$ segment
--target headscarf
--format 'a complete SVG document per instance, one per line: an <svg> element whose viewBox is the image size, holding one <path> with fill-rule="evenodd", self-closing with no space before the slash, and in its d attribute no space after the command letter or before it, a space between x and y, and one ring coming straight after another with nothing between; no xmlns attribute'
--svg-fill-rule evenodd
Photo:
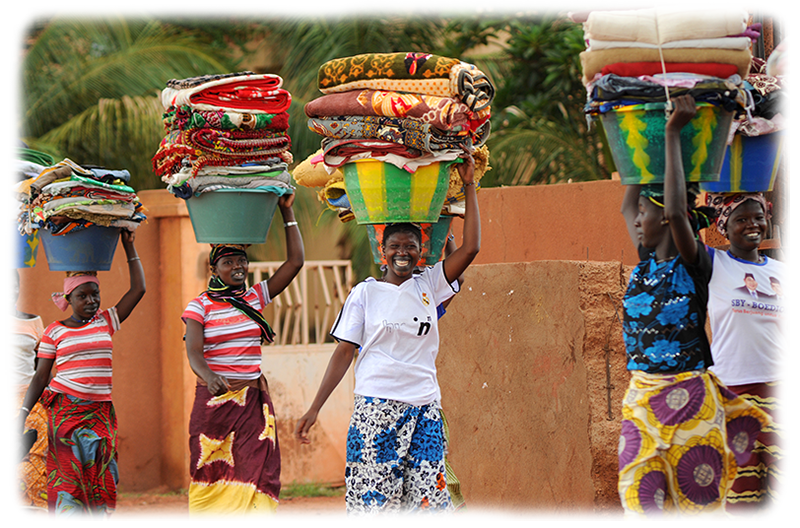
<svg viewBox="0 0 800 528"><path fill-rule="evenodd" d="M210 298L219 301L226 302L246 315L257 324L261 332L262 340L272 344L275 334L271 327L262 314L243 299L246 292L245 285L233 286L227 285L216 275L212 275L206 293ZM213 267L222 257L230 255L241 255L246 256L245 245L224 244L212 245L209 261Z"/></svg>
<svg viewBox="0 0 800 528"><path fill-rule="evenodd" d="M56 305L63 311L66 311L69 306L69 301L65 298L80 285L86 283L95 283L99 285L97 277L89 272L82 272L78 274L71 274L74 272L67 272L67 276L64 280L64 292L55 292L51 294L51 298Z"/></svg>
<svg viewBox="0 0 800 528"><path fill-rule="evenodd" d="M727 237L727 223L730 216L735 209L744 203L749 200L753 200L760 204L768 220L772 215L772 204L768 202L761 191L753 193L708 193L706 196L706 205L713 207L716 211L717 218L716 223L717 229L723 236Z"/></svg>
<svg viewBox="0 0 800 528"><path fill-rule="evenodd" d="M686 182L687 204L687 214L692 228L695 233L712 225L717 212L714 208L705 206L697 207L695 203L700 192L698 182ZM640 196L646 197L653 203L659 207L664 209L664 189L663 184L647 184L640 187Z"/></svg>

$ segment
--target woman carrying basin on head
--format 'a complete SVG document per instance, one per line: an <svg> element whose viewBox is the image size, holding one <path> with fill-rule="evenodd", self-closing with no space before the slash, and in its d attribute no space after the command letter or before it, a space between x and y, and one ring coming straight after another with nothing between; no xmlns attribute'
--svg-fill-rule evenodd
<svg viewBox="0 0 800 528"><path fill-rule="evenodd" d="M384 229L382 249L387 265L386 275L379 279L369 278L353 287L330 333L338 342L311 408L297 423L294 435L303 443L309 443L308 433L324 403L345 374L359 349L355 365L355 403L348 434L345 478L347 512L352 513L420 510L445 511L453 508L446 486L445 454L446 448L440 410L440 395L435 366L439 343L437 307L458 292L458 278L475 258L480 248L480 220L474 180L474 161L470 155L458 168L465 190L466 207L462 245L442 261L418 274L414 272L421 253L421 235L419 227L413 224L390 224Z"/></svg>
<svg viewBox="0 0 800 528"><path fill-rule="evenodd" d="M626 190L622 210L632 241L638 248L641 261L633 271L625 294L623 332L631 379L623 404L619 458L619 494L626 514L658 515L665 512L700 513L724 508L726 492L733 480L737 465L745 460L756 436L768 419L763 413L726 388L708 368L714 363L705 330L706 305L712 270L711 258L697 236L698 229L709 226L709 211L695 208L696 193L687 193L681 157L680 131L696 113L695 102L690 95L672 99L675 107L666 124L665 137L666 158L664 184L647 186L630 185Z"/></svg>
<svg viewBox="0 0 800 528"><path fill-rule="evenodd" d="M227 244L212 245L209 261L212 273L207 290L189 303L182 316L186 326L186 351L191 368L198 377L190 420L190 468L189 513L268 513L276 510L280 489L280 454L273 406L265 377L261 371L261 343L271 342L274 334L261 311L290 284L304 264L303 241L293 212L294 193L280 196L278 204L286 231L287 259L270 278L247 289L248 259L243 245Z"/></svg>
<svg viewBox="0 0 800 528"><path fill-rule="evenodd" d="M38 350L38 365L22 404L21 418L23 423L35 402L40 401L49 412L48 426L47 491L48 510L57 514L88 513L110 514L115 510L119 476L117 462L117 421L112 399L112 337L131 313L145 293L144 271L134 245L134 233L123 230L120 238L128 261L130 288L115 306L101 311L100 286L95 272L67 272L63 292L53 293L53 301L64 311L71 307L72 313L69 318L52 323L46 328ZM57 374L48 382L54 361L57 368Z"/></svg>

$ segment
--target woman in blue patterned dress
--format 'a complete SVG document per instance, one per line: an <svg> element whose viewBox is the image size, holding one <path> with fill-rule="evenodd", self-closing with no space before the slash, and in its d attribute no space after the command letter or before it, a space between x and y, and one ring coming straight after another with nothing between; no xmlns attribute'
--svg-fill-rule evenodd
<svg viewBox="0 0 800 528"><path fill-rule="evenodd" d="M691 95L673 99L674 109L666 124L665 137L666 158L664 185L628 186L621 208L632 240L638 248L641 261L633 271L624 299L624 338L631 380L624 399L619 450L619 493L626 514L696 513L724 509L725 495L736 473L737 464L747 460L757 435L768 419L763 413L727 389L708 369L713 363L705 328L708 285L712 270L711 258L697 237L698 229L709 226L714 210L694 208L696 193L688 193L681 158L680 130L696 115L695 103Z"/></svg>

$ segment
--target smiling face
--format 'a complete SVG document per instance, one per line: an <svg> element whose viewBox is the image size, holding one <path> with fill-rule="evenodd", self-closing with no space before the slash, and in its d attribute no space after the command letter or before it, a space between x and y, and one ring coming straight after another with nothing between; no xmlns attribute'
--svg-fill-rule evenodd
<svg viewBox="0 0 800 528"><path fill-rule="evenodd" d="M78 286L66 297L73 311L74 317L84 320L92 318L97 312L100 306L100 292L98 284L93 282L88 282Z"/></svg>
<svg viewBox="0 0 800 528"><path fill-rule="evenodd" d="M752 291L756 291L758 284L754 277L751 275L747 275L744 280L744 282L747 288Z"/></svg>
<svg viewBox="0 0 800 528"><path fill-rule="evenodd" d="M19 298L19 278L12 275L6 274L6 313L14 315L14 306L16 305Z"/></svg>
<svg viewBox="0 0 800 528"><path fill-rule="evenodd" d="M390 235L384 242L382 246L383 251L387 264L386 280L393 283L402 282L411 276L420 258L421 250L420 240L414 234L402 231L398 231Z"/></svg>
<svg viewBox="0 0 800 528"><path fill-rule="evenodd" d="M663 223L664 217L664 210L656 205L646 197L639 196L639 210L634 223L639 240L643 247L648 248L655 248L663 239L669 231L669 226Z"/></svg>
<svg viewBox="0 0 800 528"><path fill-rule="evenodd" d="M238 255L227 255L220 258L215 265L211 268L213 273L217 275L227 286L239 286L245 283L248 272L249 262L246 256L240 254Z"/></svg>
<svg viewBox="0 0 800 528"><path fill-rule="evenodd" d="M731 212L727 222L727 236L731 244L732 248L745 251L752 251L758 248L766 235L767 227L767 220L764 211L759 203L754 200L747 200Z"/></svg>

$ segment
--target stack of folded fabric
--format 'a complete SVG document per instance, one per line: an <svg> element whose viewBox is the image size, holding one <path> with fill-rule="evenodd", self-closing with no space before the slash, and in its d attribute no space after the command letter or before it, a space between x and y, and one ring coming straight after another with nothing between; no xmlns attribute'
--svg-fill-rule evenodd
<svg viewBox="0 0 800 528"><path fill-rule="evenodd" d="M666 72L683 72L727 78L737 73L742 78L748 74L752 57L750 51L751 39L756 38L761 24L747 25L748 16L745 11L733 8L723 9L688 9L676 7L660 7L648 9L619 11L591 11L583 24L587 49L580 54L584 84L589 84L602 75L615 74L624 77L637 77L663 73L662 62Z"/></svg>
<svg viewBox="0 0 800 528"><path fill-rule="evenodd" d="M68 159L51 166L42 167L38 174L28 178L18 184L17 195L22 204L18 221L20 233L30 234L40 229L47 230L53 236L65 235L77 232L94 225L106 227L118 227L134 231L146 218L143 207L133 188L129 186L130 174L127 170L113 170L96 167L83 167ZM28 163L26 171L34 171L35 167Z"/></svg>
<svg viewBox="0 0 800 528"><path fill-rule="evenodd" d="M53 164L53 158L48 154L23 147L14 147L6 145L6 181L5 185L6 215L6 221L16 221L21 211L22 203L17 198L17 193L10 189L18 183L37 176L46 168Z"/></svg>
<svg viewBox="0 0 800 528"><path fill-rule="evenodd" d="M344 172L358 160L374 160L397 168L412 177L418 171L435 163L451 164L468 152L476 157L476 181L488 168L488 150L484 145L490 133L491 102L494 96L494 87L485 75L473 65L455 59L424 53L365 54L332 60L319 67L318 86L323 95L304 106L310 129L322 136L321 149L299 165L294 172L295 181L300 185L323 188L319 194L321 200L337 212L343 222L354 218L344 185ZM447 193L443 213L455 214L463 212L463 194L459 204L460 180L456 174Z"/></svg>
<svg viewBox="0 0 800 528"><path fill-rule="evenodd" d="M280 194L292 191L287 167L292 161L288 131L288 109L291 103L291 93L281 88L283 80L277 75L240 72L220 75L208 75L179 80L170 80L162 93L162 103L165 109L163 120L166 134L152 160L154 172L166 183L170 192L184 199L217 189L268 189Z"/></svg>

